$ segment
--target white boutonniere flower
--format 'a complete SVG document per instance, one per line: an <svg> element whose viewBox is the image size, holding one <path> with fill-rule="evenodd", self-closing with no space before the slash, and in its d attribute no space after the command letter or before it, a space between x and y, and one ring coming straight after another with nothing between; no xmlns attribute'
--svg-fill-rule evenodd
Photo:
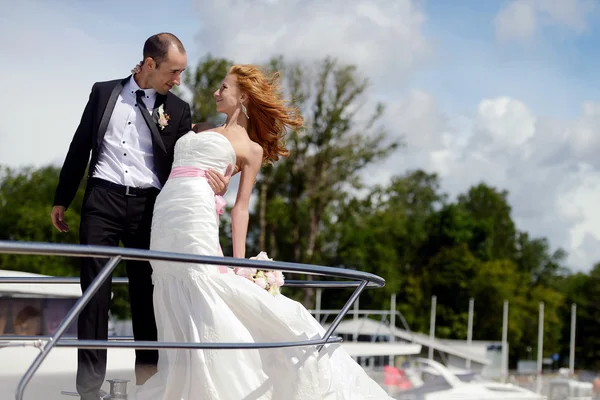
<svg viewBox="0 0 600 400"><path fill-rule="evenodd" d="M157 111L158 111L158 124L162 131L168 124L169 119L170 121L170 116L164 112L164 106L165 105L161 104Z"/></svg>

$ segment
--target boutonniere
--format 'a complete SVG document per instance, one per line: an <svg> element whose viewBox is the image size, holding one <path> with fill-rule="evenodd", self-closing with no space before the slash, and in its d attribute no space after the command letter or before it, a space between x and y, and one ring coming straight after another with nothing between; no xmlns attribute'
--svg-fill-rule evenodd
<svg viewBox="0 0 600 400"><path fill-rule="evenodd" d="M162 103L158 109L158 124L162 131L168 124L169 119L170 121L170 116L164 112L164 106Z"/></svg>

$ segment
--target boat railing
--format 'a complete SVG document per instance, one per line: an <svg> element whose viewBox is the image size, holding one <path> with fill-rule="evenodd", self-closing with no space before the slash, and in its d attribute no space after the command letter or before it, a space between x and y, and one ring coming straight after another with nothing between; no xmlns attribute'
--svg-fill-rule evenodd
<svg viewBox="0 0 600 400"><path fill-rule="evenodd" d="M385 284L384 279L371 273L332 267L266 260L251 260L247 259L186 254L117 247L30 242L0 241L0 254L42 255L51 256L88 257L108 259L106 263L99 273L65 316L52 335L35 337L1 336L0 340L9 342L4 347L28 340L41 350L18 383L15 400L22 400L26 387L49 353L55 347L68 347L94 349L123 348L140 349L255 349L314 346L320 351L325 344L340 343L342 339L332 334L365 288L382 288ZM347 281L295 280L286 280L284 286L306 288L355 288L352 294L321 338L291 342L235 343L205 343L134 341L127 337L112 337L107 340L84 340L64 338L64 334L105 281L111 277L113 283L128 283L127 278L112 277L113 271L121 260L132 260L147 261L156 260L207 265L262 269L347 279ZM0 277L0 283L63 284L67 283L79 284L79 278L73 277ZM111 382L111 393L116 387L122 394L123 382L119 380Z"/></svg>

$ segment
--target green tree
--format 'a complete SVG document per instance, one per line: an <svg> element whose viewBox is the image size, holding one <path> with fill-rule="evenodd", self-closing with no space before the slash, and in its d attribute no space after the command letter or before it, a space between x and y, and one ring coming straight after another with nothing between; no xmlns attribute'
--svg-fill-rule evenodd
<svg viewBox="0 0 600 400"><path fill-rule="evenodd" d="M515 253L516 228L510 214L511 208L508 202L508 191L499 191L482 183L473 187L465 194L459 196L458 202L472 217L474 222L471 249L476 256L484 261L496 259L511 259Z"/></svg>
<svg viewBox="0 0 600 400"><path fill-rule="evenodd" d="M61 243L77 243L83 189L79 190L72 206L67 210L65 217L70 229L68 233L64 234L57 231L51 223L50 212L53 203L55 190L58 180L59 168L49 166L36 169L31 167L20 170L3 167L0 171L0 240ZM73 276L79 274L78 262L77 258L20 255L10 255L2 254L0 258L0 268L60 276Z"/></svg>
<svg viewBox="0 0 600 400"><path fill-rule="evenodd" d="M531 239L528 233L524 232L519 232L517 239L517 249L515 259L520 271L525 272L531 280L529 284L534 286L541 285L555 285L557 276L565 275L568 271L564 264L567 255L565 251L561 249L551 252L549 243L546 238L541 238Z"/></svg>
<svg viewBox="0 0 600 400"><path fill-rule="evenodd" d="M285 197L292 230L285 233L292 240L276 241L277 251L281 259L317 264L324 262L324 230L326 221L335 219L336 209L349 191L362 188L360 173L367 166L385 158L400 144L395 141L386 142L386 134L378 123L383 111L383 105L379 104L364 123L357 115L369 85L368 80L360 76L355 66L343 65L331 59L325 59L314 68L300 63L285 63L280 59L273 65L283 72L291 97L302 110L306 120L306 130L291 133L288 143L291 155L275 165L272 175L282 180L268 178L271 191ZM314 289L305 289L303 301L305 305L314 305ZM272 225L268 229L275 231L274 238L284 237L284 233L279 231ZM267 201L274 196L267 193L265 197Z"/></svg>
<svg viewBox="0 0 600 400"><path fill-rule="evenodd" d="M339 204L335 221L326 228L327 240L334 253L329 263L376 274L386 278L386 285L383 289L365 292L361 297L361 303L370 304L371 308L389 307L390 294L397 294L397 303L399 308L411 323L420 325L422 313L414 312L429 299L423 297L422 276L418 275L423 260L421 250L428 239L428 225L430 216L446 197L439 192L439 183L436 175L417 170L392 178L389 186L375 186L369 195L360 200L350 196Z"/></svg>
<svg viewBox="0 0 600 400"><path fill-rule="evenodd" d="M596 263L589 273L578 273L563 278L561 283L565 296L565 300L560 314L563 325L561 338L562 346L561 357L566 365L569 354L571 309L573 303L577 304L576 325L576 342L575 363L577 369L587 369L600 370L600 364L600 310L600 285L600 263Z"/></svg>

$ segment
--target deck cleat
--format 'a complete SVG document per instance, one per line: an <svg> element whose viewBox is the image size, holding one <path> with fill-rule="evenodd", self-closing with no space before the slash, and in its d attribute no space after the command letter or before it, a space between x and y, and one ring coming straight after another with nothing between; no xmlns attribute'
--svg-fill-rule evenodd
<svg viewBox="0 0 600 400"><path fill-rule="evenodd" d="M110 384L109 393L105 396L100 398L105 399L116 399L127 400L127 384L130 380L122 379L110 379L106 381Z"/></svg>

